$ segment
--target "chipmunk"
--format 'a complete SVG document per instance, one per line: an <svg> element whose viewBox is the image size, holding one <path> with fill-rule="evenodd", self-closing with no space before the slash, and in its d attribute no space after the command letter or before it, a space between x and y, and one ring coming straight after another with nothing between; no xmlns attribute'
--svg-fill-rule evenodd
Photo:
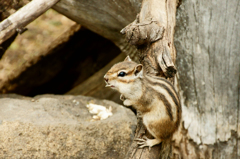
<svg viewBox="0 0 240 159"><path fill-rule="evenodd" d="M163 78L151 75L145 74L144 72L143 65L133 62L128 55L124 61L113 65L111 69L105 74L104 78L106 83L106 87L110 87L120 92L121 94L120 98L125 106L133 106L137 110L141 112L142 114L143 123L148 131L155 139L148 139L147 137L139 138L137 139L139 148L147 147L148 145L149 149L153 146L158 144L165 140L170 138L177 129L180 123L181 115L181 107L179 99L174 87L170 82Z"/></svg>

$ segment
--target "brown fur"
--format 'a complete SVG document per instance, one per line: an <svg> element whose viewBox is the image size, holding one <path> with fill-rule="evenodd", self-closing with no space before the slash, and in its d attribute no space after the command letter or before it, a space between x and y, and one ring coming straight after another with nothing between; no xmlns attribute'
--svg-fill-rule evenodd
<svg viewBox="0 0 240 159"><path fill-rule="evenodd" d="M119 79L120 82L125 83L130 83L135 81L133 80L129 80Z"/></svg>
<svg viewBox="0 0 240 159"><path fill-rule="evenodd" d="M151 123L150 123L148 127L149 127L154 134L151 135L156 136L156 138L161 138L159 139L165 140L171 137L172 135L175 130L175 124L174 122L170 122L170 121L166 119L164 120L158 120Z"/></svg>
<svg viewBox="0 0 240 159"><path fill-rule="evenodd" d="M151 81L147 79L149 78L146 78L146 83L154 86L155 85L159 85L163 88L166 89L169 94L173 100L176 105L177 111L177 120L175 124L175 126L177 129L180 123L181 117L181 105L179 99L175 90L171 83L165 79L160 77L150 76L151 77L157 79L157 80L166 82L165 84L159 83L155 82L157 83L155 83ZM168 110L168 113L171 119L171 117L172 111L170 111L171 109L169 106L168 102L166 102L168 101L164 102L167 110ZM162 98L164 97L162 95L158 95L158 98L159 96L160 100L167 100Z"/></svg>
<svg viewBox="0 0 240 159"><path fill-rule="evenodd" d="M133 107L142 112L144 124L149 131L154 137L163 141L168 141L171 137L178 127L181 119L181 107L179 99L177 94L173 86L170 82L163 78L147 75L142 72L142 65L138 65L137 63L131 61L129 57L127 57L124 62L117 63L109 70L105 76L109 81L107 82L111 83L111 81L117 82L119 86L118 89L124 95L126 105L130 105L133 104ZM126 77L118 77L118 73L122 70L126 72ZM156 89L159 88L160 90Z"/></svg>
<svg viewBox="0 0 240 159"><path fill-rule="evenodd" d="M131 61L125 61L123 65L123 63L118 63L113 66L107 73L107 74L111 73L110 74L118 72L120 70L130 70L134 71L134 69L136 65L136 63Z"/></svg>

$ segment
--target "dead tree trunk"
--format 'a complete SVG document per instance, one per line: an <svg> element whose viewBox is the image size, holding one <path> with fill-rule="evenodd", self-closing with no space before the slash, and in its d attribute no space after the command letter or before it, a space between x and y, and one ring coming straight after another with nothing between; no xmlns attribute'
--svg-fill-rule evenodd
<svg viewBox="0 0 240 159"><path fill-rule="evenodd" d="M184 158L214 158L235 159L240 158L240 123L239 119L240 111L240 38L240 1L236 0L224 1L220 0L214 1L203 0L201 1L183 1L179 8L177 14L175 33L175 44L177 51L177 63L179 83L183 112L182 116L184 124L182 132L186 133L182 137L178 136L179 140L178 147L178 154Z"/></svg>
<svg viewBox="0 0 240 159"><path fill-rule="evenodd" d="M176 13L177 1L173 0L174 1L156 0L143 0L142 4L142 8L140 13L134 21L134 22L130 24L121 31L121 33L126 34L127 41L134 45L136 45L141 53L140 54L140 61L144 66L148 74L159 75L167 77L172 77L176 74L176 69L173 63L173 58L175 62L176 54L173 39L175 23L175 17Z"/></svg>

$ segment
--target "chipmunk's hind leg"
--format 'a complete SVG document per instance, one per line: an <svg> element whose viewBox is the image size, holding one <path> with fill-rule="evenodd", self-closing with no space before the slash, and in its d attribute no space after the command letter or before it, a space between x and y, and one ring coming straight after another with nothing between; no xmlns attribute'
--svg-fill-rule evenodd
<svg viewBox="0 0 240 159"><path fill-rule="evenodd" d="M161 139L149 139L145 136L144 135L143 139L138 138L134 140L139 141L137 144L139 145L139 148L143 148L148 146L150 151L151 147L160 143L161 143Z"/></svg>

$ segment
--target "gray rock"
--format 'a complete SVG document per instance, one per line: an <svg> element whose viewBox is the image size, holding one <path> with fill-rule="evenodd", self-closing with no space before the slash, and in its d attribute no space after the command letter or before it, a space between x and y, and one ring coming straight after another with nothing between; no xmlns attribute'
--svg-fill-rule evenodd
<svg viewBox="0 0 240 159"><path fill-rule="evenodd" d="M133 138L137 121L135 116L131 111L124 107L113 102L105 100L98 100L90 97L78 96L65 96L45 95L43 96L38 96L32 99L27 98L25 99L0 98L0 158L66 158L97 159L124 158ZM92 117L85 105L90 102L108 107L112 105L113 111L113 115L107 119L99 121L91 121Z"/></svg>

